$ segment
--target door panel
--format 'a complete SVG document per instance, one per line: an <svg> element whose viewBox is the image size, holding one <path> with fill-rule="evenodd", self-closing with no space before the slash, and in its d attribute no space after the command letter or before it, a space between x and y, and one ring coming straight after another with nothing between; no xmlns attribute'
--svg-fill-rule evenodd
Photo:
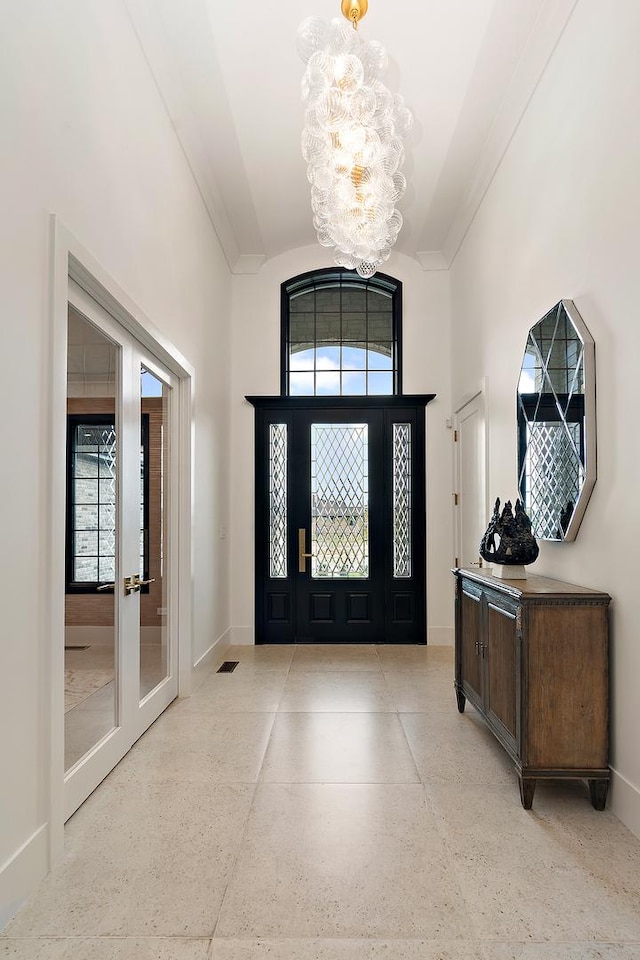
<svg viewBox="0 0 640 960"><path fill-rule="evenodd" d="M172 565L170 492L177 462L168 442L176 413L172 376L144 353L142 346L86 293L70 281L69 296L68 405L83 422L80 436L69 433L70 446L67 515L73 516L76 531L67 537L67 581L70 569L78 582L67 585L67 638L72 628L82 626L85 632L84 650L68 651L89 695L80 706L85 718L81 731L74 717L79 707L70 710L65 725L65 820L80 805L177 694L177 659L172 638L162 623L170 609L168 588ZM157 398L143 398L145 376L152 370ZM147 623L149 602L157 619L154 625ZM147 625L158 628L153 638L144 632ZM158 593L147 592L158 581ZM109 423L95 424L98 415ZM92 410L95 426L90 428Z"/></svg>
<svg viewBox="0 0 640 960"><path fill-rule="evenodd" d="M425 642L424 514L424 409L381 404L301 407L284 401L256 413L256 642Z"/></svg>
<svg viewBox="0 0 640 960"><path fill-rule="evenodd" d="M457 454L456 471L457 478L458 504L456 510L456 553L459 566L468 568L481 566L482 562L479 556L479 545L487 525L486 488L486 464L484 399L482 394L478 394L461 409L456 415L457 435L456 450Z"/></svg>
<svg viewBox="0 0 640 960"><path fill-rule="evenodd" d="M482 679L482 607L481 598L462 590L460 599L461 607L461 644L462 676L464 680L474 691L478 700L481 701L483 688Z"/></svg>
<svg viewBox="0 0 640 960"><path fill-rule="evenodd" d="M116 728L119 681L116 666L119 627L117 598L114 589L116 559L119 553L119 525L115 522L118 506L119 462L115 412L121 362L120 347L75 310L68 311L67 438L67 515L65 633L65 715L64 719L65 767L67 771ZM100 383L99 396L88 387Z"/></svg>
<svg viewBox="0 0 640 960"><path fill-rule="evenodd" d="M486 706L487 712L502 723L515 742L516 730L516 615L488 602L487 607L487 638L488 648L487 695Z"/></svg>
<svg viewBox="0 0 640 960"><path fill-rule="evenodd" d="M300 547L309 542L311 556L305 558L306 551L300 549L296 587L296 642L383 642L385 631L384 588L382 435L383 419L382 410L364 411L354 420L351 411L333 410L327 414L299 411L294 417L298 480L291 496L292 513L297 519ZM352 617L353 612L366 613L365 617Z"/></svg>

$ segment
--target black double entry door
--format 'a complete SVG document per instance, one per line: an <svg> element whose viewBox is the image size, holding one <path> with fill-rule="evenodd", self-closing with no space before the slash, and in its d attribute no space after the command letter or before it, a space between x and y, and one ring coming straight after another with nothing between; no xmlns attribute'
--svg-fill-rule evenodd
<svg viewBox="0 0 640 960"><path fill-rule="evenodd" d="M425 512L424 407L430 396L381 398L351 398L343 404L332 398L247 398L256 407L256 643L426 643L425 612Z"/></svg>

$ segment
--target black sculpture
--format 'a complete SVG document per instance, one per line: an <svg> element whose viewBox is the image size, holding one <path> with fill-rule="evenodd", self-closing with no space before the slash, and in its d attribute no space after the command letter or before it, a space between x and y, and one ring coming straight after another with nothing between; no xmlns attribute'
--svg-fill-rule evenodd
<svg viewBox="0 0 640 960"><path fill-rule="evenodd" d="M497 498L489 524L480 544L480 554L487 562L508 565L522 565L534 562L539 554L539 547L531 531L531 522L524 510L522 502L518 499L515 506L515 517L512 511L511 501L506 502L501 515L499 511L501 499Z"/></svg>

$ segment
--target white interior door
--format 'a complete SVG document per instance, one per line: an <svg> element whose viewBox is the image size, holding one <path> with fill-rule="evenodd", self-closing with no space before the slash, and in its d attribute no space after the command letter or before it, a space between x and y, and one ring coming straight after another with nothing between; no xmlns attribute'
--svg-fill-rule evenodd
<svg viewBox="0 0 640 960"><path fill-rule="evenodd" d="M480 392L457 411L455 428L457 432L456 451L457 503L456 507L457 565L464 567L483 566L479 554L479 545L488 523L487 508L485 414L484 395Z"/></svg>
<svg viewBox="0 0 640 960"><path fill-rule="evenodd" d="M177 386L174 376L147 353L134 337L83 290L70 281L67 368L67 466L65 636L65 816L66 820L112 769L141 734L177 695L177 607L176 590L177 512L174 506L178 480L177 435Z"/></svg>

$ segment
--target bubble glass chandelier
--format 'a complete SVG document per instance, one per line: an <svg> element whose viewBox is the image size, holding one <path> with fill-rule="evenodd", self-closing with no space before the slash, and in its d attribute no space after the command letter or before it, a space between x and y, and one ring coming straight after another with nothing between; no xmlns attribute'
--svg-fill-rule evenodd
<svg viewBox="0 0 640 960"><path fill-rule="evenodd" d="M306 18L298 28L297 43L298 54L307 65L302 82L302 96L306 103L305 124L302 136L302 152L308 167L314 223L319 243L334 250L335 263L348 269L355 269L361 277L371 277L388 258L402 226L402 216L396 205L406 190L406 180L401 171L404 155L403 139L412 127L412 116L401 96L392 94L382 81L388 65L387 52L380 42L363 40L357 29L359 21L367 12L368 0L342 0L342 12L347 21L336 18L329 23L317 17Z"/></svg>

